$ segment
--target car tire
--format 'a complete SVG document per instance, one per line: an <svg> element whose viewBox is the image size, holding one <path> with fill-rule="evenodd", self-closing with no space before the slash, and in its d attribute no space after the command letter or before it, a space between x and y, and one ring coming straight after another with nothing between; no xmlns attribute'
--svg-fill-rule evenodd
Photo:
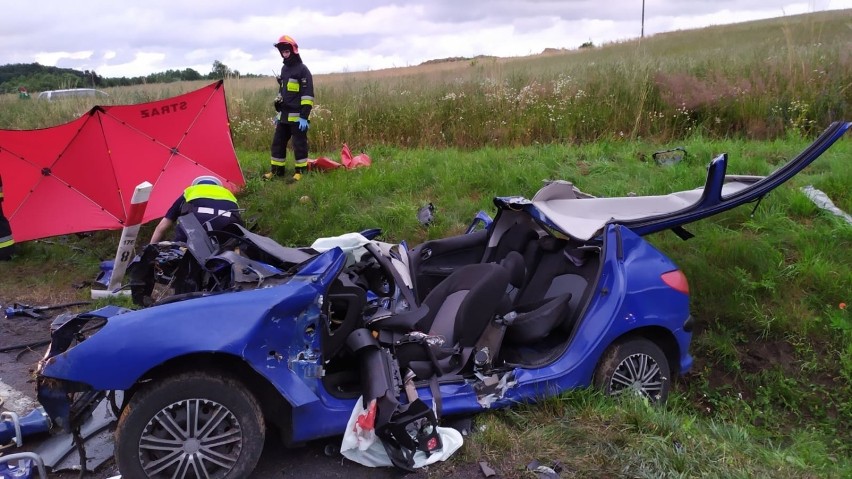
<svg viewBox="0 0 852 479"><path fill-rule="evenodd" d="M260 458L265 438L265 422L258 402L242 382L228 376L216 376L200 372L189 372L154 381L149 386L134 394L120 416L116 429L115 457L122 476L131 478L193 477L209 477L234 479L248 477ZM195 427L189 427L189 416L194 416Z"/></svg>
<svg viewBox="0 0 852 479"><path fill-rule="evenodd" d="M653 342L644 338L633 338L625 341L616 343L609 347L603 356L594 374L594 385L610 396L617 396L631 393L648 398L652 402L661 404L665 402L669 393L671 371L667 358L661 349Z"/></svg>

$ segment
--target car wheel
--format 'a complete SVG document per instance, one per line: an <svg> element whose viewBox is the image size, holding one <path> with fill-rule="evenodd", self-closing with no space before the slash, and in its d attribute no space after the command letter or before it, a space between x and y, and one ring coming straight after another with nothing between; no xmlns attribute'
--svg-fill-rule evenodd
<svg viewBox="0 0 852 479"><path fill-rule="evenodd" d="M215 377L204 373L194 372L177 375L157 382L133 395L120 417L116 429L116 461L123 476L134 478L247 478L257 464L263 448L265 433L265 424L258 402L242 383L231 377Z"/></svg>
<svg viewBox="0 0 852 479"><path fill-rule="evenodd" d="M654 403L665 403L669 392L671 371L666 356L656 344L649 340L642 338L634 338L626 341L613 344L605 353L595 372L594 379L595 386L603 390L606 395L617 396L625 394L632 394L646 397Z"/></svg>

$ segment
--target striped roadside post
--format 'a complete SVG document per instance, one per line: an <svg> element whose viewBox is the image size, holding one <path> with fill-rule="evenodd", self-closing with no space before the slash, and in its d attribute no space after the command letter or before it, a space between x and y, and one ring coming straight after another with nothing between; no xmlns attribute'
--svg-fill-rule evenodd
<svg viewBox="0 0 852 479"><path fill-rule="evenodd" d="M111 276L106 290L91 290L92 299L131 293L126 290L120 290L122 281L128 265L135 255L135 244L144 214L153 185L146 181L136 186L131 202L129 211L122 232L113 265Z"/></svg>

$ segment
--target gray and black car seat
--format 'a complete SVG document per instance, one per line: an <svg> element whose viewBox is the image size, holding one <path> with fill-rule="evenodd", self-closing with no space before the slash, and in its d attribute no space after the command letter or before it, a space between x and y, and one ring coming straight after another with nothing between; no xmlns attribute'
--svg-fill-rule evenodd
<svg viewBox="0 0 852 479"><path fill-rule="evenodd" d="M530 243L538 239L539 235L531 223L527 222L518 222L509 227L500 237L497 244L491 254L490 261L499 262L513 251L523 254Z"/></svg>
<svg viewBox="0 0 852 479"><path fill-rule="evenodd" d="M376 399L376 433L394 465L402 469L413 471L413 455L418 449L430 454L441 447L436 428L440 405L437 377L457 374L467 367L473 350L483 331L495 318L504 301L510 274L502 265L491 263L466 265L456 270L429 293L417 308L397 315L371 321L366 328L358 328L348 335L346 344L356 355L360 364L364 407ZM436 408L435 412L418 398L401 405L398 399L402 383L401 371L410 371L422 380L431 380Z"/></svg>
<svg viewBox="0 0 852 479"><path fill-rule="evenodd" d="M380 339L395 337L388 341L396 344L395 351L401 370L409 368L421 379L448 374L457 374L465 368L477 341L486 327L504 306L509 277L507 269L496 263L478 263L464 266L456 270L429 293L418 308L379 321L368 326L379 331Z"/></svg>
<svg viewBox="0 0 852 479"><path fill-rule="evenodd" d="M500 314L509 318L504 337L505 342L512 344L533 344L549 335L554 330L561 327L568 317L572 292L565 292L549 297L545 295L546 289L540 284L540 277L536 271L528 272L524 258L517 251L510 251L500 264L510 273L510 286L507 292L508 304L503 305ZM549 274L549 267L540 264L538 268L545 268L545 274Z"/></svg>

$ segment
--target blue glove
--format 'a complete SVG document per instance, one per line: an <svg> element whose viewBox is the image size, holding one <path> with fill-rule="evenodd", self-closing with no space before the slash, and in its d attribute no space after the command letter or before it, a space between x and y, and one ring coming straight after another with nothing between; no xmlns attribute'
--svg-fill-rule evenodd
<svg viewBox="0 0 852 479"><path fill-rule="evenodd" d="M298 127L300 131L307 131L309 127L309 121L303 118L299 118L298 121Z"/></svg>

